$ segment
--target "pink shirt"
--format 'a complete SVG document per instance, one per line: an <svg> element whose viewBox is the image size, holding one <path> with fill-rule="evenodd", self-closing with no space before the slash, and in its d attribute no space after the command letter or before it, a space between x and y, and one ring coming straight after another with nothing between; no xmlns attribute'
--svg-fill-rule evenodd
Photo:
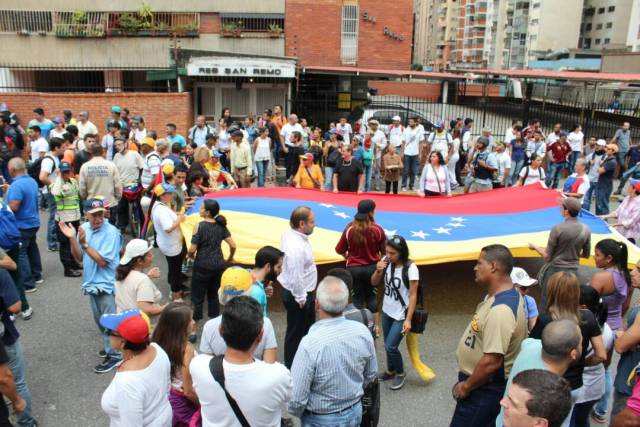
<svg viewBox="0 0 640 427"><path fill-rule="evenodd" d="M637 241L640 240L640 197L631 198L630 196L626 196L616 211L618 221L616 221L624 226L615 228L626 238L633 238Z"/></svg>
<svg viewBox="0 0 640 427"><path fill-rule="evenodd" d="M636 377L636 381L632 391L632 395L629 398L627 402L627 406L635 415L640 417L640 382Z"/></svg>

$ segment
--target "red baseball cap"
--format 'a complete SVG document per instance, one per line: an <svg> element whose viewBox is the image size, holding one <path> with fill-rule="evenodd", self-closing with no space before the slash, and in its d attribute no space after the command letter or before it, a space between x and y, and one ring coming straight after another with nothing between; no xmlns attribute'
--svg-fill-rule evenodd
<svg viewBox="0 0 640 427"><path fill-rule="evenodd" d="M307 154L299 155L300 159L304 160L308 160L313 161L314 159L314 157L312 153L305 153Z"/></svg>
<svg viewBox="0 0 640 427"><path fill-rule="evenodd" d="M148 321L143 317L138 309L129 309L119 313L107 314L103 314L100 318L100 325L109 330L117 332L123 338L130 343L139 344L146 342L149 338L150 327Z"/></svg>

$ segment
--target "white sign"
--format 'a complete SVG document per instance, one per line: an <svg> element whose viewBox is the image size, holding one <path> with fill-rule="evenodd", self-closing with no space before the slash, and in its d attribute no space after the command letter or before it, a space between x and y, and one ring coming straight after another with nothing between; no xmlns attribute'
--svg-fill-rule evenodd
<svg viewBox="0 0 640 427"><path fill-rule="evenodd" d="M292 61L286 61L275 59L251 58L246 58L236 57L232 58L210 57L198 57L196 58L191 58L187 66L187 71L189 76L213 76L236 77L259 77L282 78L295 78L295 63Z"/></svg>

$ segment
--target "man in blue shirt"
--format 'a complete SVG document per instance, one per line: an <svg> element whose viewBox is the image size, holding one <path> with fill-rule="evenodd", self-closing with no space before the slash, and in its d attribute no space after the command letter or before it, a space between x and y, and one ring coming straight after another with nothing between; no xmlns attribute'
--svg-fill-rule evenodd
<svg viewBox="0 0 640 427"><path fill-rule="evenodd" d="M35 180L25 173L26 165L21 158L17 157L10 160L9 165L9 172L12 177L13 181L9 188L6 199L16 218L16 223L21 235L21 244L18 264L21 271L26 292L34 292L37 284L43 283L41 259L36 239L37 232L40 225L38 206L38 185Z"/></svg>
<svg viewBox="0 0 640 427"><path fill-rule="evenodd" d="M28 124L28 128L31 128L32 126L36 126L40 127L41 131L41 136L46 139L48 139L49 134L51 130L55 127L55 124L50 120L45 117L45 111L41 108L37 108L33 110L35 118L31 120Z"/></svg>
<svg viewBox="0 0 640 427"><path fill-rule="evenodd" d="M165 139L172 145L174 143L179 143L183 150L186 146L186 142L185 138L181 135L176 133L176 129L177 129L176 125L172 123L168 123L166 126L167 135Z"/></svg>
<svg viewBox="0 0 640 427"><path fill-rule="evenodd" d="M105 360L94 368L94 372L99 373L109 372L120 364L122 359L122 355L111 347L111 339L108 331L100 326L99 320L101 315L116 312L115 295L116 268L120 259L120 251L122 247L122 237L117 227L105 221L105 212L104 199L93 198L86 201L85 210L87 221L79 227L77 235L74 227L63 222L59 222L60 230L70 241L72 254L77 262L83 264L83 277L82 290L84 294L89 296L94 319L103 336L104 350L99 353Z"/></svg>
<svg viewBox="0 0 640 427"><path fill-rule="evenodd" d="M264 316L267 317L267 297L271 297L273 293L272 283L276 281L277 277L281 272L284 257L284 253L275 247L269 246L264 246L255 254L255 263L254 267L251 271L251 275L253 284L250 290L249 295L258 301L262 307Z"/></svg>

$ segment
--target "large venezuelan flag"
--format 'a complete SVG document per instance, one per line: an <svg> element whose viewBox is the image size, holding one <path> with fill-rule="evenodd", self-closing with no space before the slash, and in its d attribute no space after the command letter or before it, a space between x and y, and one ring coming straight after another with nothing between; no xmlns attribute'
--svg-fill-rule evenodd
<svg viewBox="0 0 640 427"><path fill-rule="evenodd" d="M358 202L364 198L371 198L377 203L376 222L383 227L388 236L399 234L406 238L410 247L411 258L419 265L476 259L483 246L498 243L508 246L516 257L534 257L538 254L527 248L530 242L545 247L551 227L563 220L559 211L558 192L534 185L510 188L447 198L422 198L400 195L369 194L360 196L350 193L335 194L328 192L280 187L243 189L211 193L197 201L187 212L187 219L181 228L188 243L193 226L199 221L199 208L206 198L216 198L221 206L221 213L227 217L229 229L238 246L235 261L245 264L252 264L257 250L264 245L280 246L280 237L289 227L289 216L294 208L302 205L312 207L316 218L316 227L310 239L317 263L339 262L344 259L334 251L340 235L355 213ZM640 259L640 250L608 227L606 223L589 212L583 211L578 219L590 227L592 234L592 245L607 237L627 242L629 249L629 263L633 264ZM592 258L584 263L594 265Z"/></svg>

